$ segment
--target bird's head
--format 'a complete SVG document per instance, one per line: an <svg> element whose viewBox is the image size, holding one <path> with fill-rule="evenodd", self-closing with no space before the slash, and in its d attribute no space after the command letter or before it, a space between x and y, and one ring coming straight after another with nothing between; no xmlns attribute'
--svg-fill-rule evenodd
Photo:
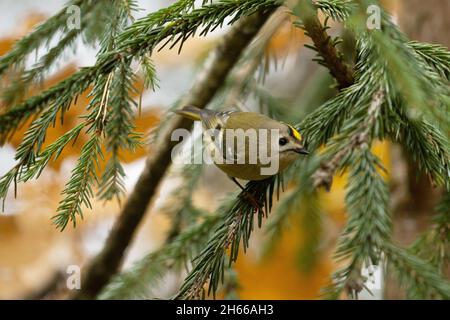
<svg viewBox="0 0 450 320"><path fill-rule="evenodd" d="M304 144L303 136L292 126L288 124L283 123L283 126L280 132L278 143L279 151L280 155L302 154L306 155L308 152Z"/></svg>

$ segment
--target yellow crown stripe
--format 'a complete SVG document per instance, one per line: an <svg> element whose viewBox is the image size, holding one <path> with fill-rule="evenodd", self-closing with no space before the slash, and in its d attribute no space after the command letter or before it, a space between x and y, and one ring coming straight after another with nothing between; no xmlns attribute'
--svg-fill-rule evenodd
<svg viewBox="0 0 450 320"><path fill-rule="evenodd" d="M302 140L302 137L300 133L292 126L288 124L287 124L292 131L292 133L295 138L300 141Z"/></svg>

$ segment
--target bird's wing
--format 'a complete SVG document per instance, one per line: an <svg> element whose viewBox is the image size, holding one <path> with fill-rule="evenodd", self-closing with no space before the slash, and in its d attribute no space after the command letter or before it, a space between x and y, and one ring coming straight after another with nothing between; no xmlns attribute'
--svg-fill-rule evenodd
<svg viewBox="0 0 450 320"><path fill-rule="evenodd" d="M212 137L210 134L204 136L205 140L204 141L208 150L212 153L216 159L220 157L222 161L226 160L224 159L226 150L223 149L224 128L226 130L226 124L230 116L238 111L231 111L217 112L209 110L205 110L202 113L202 123L205 130L211 129L214 130Z"/></svg>
<svg viewBox="0 0 450 320"><path fill-rule="evenodd" d="M226 125L226 123L230 116L231 115L237 111L231 111L217 112L209 110L204 110L202 113L202 119L203 125L205 129L211 129L222 130Z"/></svg>

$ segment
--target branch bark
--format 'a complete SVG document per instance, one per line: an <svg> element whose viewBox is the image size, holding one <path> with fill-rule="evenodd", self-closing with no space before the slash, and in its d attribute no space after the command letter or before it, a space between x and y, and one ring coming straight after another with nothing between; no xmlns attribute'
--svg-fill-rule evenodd
<svg viewBox="0 0 450 320"><path fill-rule="evenodd" d="M341 53L336 48L332 41L331 37L327 34L326 29L319 20L317 13L317 9L314 8L309 1L302 1L294 8L294 13L302 20L303 26L307 36L311 38L319 55L323 60L324 66L328 68L332 76L337 80L339 90L343 89L353 84L354 80L353 74L351 68L343 61Z"/></svg>
<svg viewBox="0 0 450 320"><path fill-rule="evenodd" d="M309 0L301 0L293 10L296 15L301 19L305 32L312 40L319 56L323 59L323 64L330 72L337 82L340 90L344 89L350 86L354 83L354 78L352 69L344 62L342 53L338 51L332 42L330 37L318 17L318 13ZM316 188L324 187L328 191L330 190L334 173L342 160L352 148L356 147L362 144L366 138L367 133L362 140L361 134L352 138L353 141L344 149L339 152L332 158L330 162L326 162L322 163L320 168L313 174L314 186ZM374 96L373 104L377 104L382 97Z"/></svg>
<svg viewBox="0 0 450 320"><path fill-rule="evenodd" d="M171 163L171 151L177 142L171 140L171 133L177 128L191 129L193 121L176 116L169 120L169 122L158 136L153 154L147 159L145 167L113 227L102 250L91 262L85 270L80 289L72 298L77 299L93 299L119 269L126 250L132 240L134 234L156 192L158 187ZM258 12L251 16L242 19L234 25L228 34L226 34L212 54L208 63L198 77L189 93L182 102L183 105L193 105L203 109L210 102L221 86L230 71L239 58L242 52L255 36L274 10L269 10L265 12Z"/></svg>

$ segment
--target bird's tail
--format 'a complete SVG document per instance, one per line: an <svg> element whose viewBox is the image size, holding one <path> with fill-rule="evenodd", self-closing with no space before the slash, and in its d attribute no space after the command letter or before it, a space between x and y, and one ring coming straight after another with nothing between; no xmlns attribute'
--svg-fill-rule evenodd
<svg viewBox="0 0 450 320"><path fill-rule="evenodd" d="M193 106L186 106L179 110L176 110L175 113L176 113L192 120L196 121L201 120L201 114L203 110Z"/></svg>

